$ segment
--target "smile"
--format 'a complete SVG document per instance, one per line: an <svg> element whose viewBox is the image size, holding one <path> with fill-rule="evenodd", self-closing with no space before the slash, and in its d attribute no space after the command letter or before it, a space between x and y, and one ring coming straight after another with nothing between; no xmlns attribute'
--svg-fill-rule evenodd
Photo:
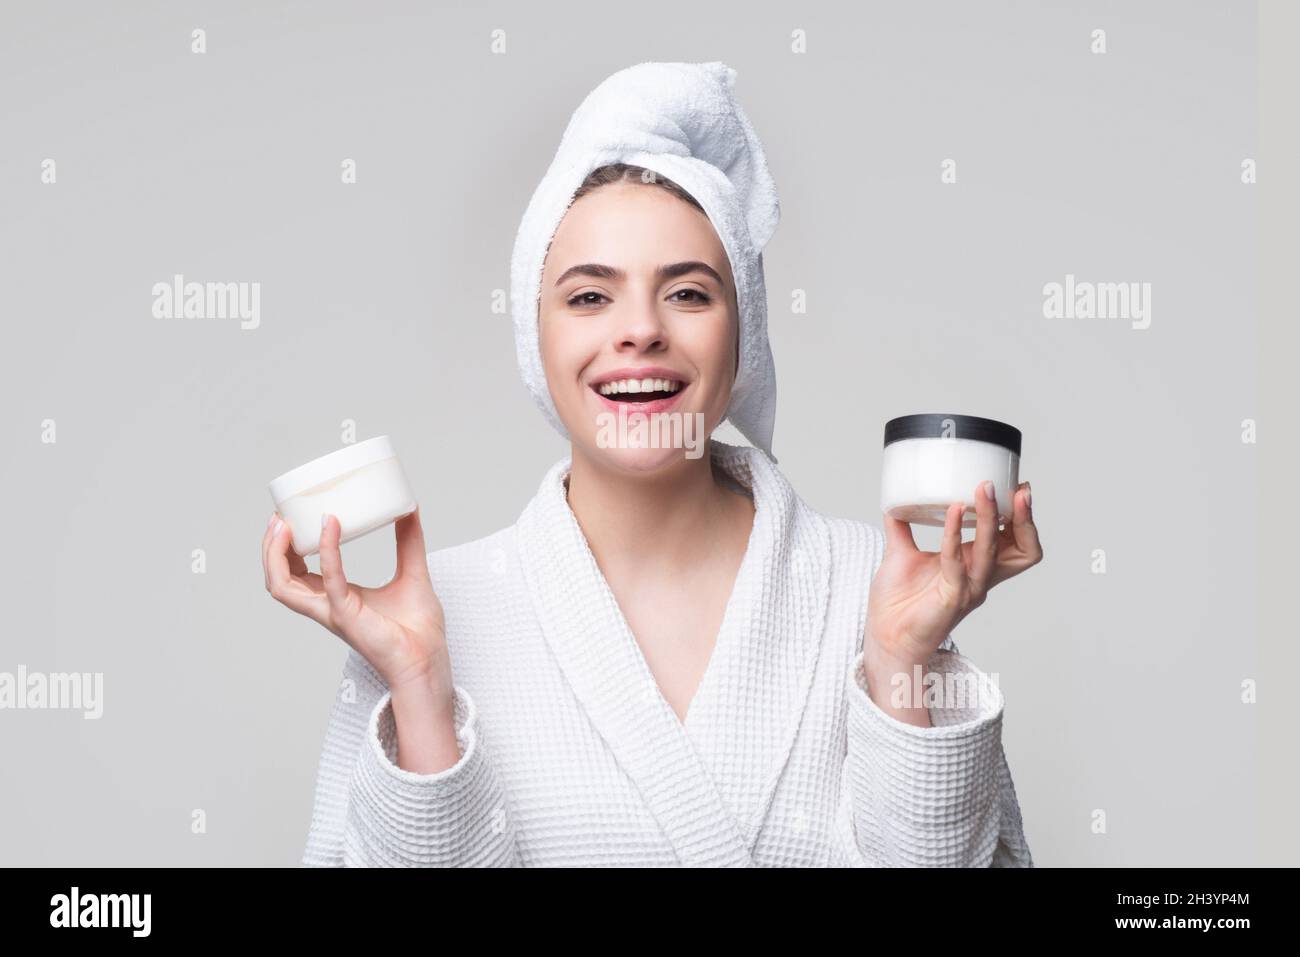
<svg viewBox="0 0 1300 957"><path fill-rule="evenodd" d="M599 394L617 402L645 403L665 399L675 394L683 387L683 383L675 379L661 378L621 378L593 386Z"/></svg>
<svg viewBox="0 0 1300 957"><path fill-rule="evenodd" d="M680 371L664 366L635 366L608 370L590 380L588 384L600 404L608 411L623 413L631 409L648 414L669 411L680 404L691 383Z"/></svg>

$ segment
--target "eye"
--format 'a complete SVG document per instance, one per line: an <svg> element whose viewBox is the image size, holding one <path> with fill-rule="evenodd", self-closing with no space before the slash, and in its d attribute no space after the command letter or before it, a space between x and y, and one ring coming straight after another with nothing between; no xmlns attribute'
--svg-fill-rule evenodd
<svg viewBox="0 0 1300 957"><path fill-rule="evenodd" d="M597 301L606 299L601 293L593 291L589 291L577 294L568 300L567 304L572 307L585 306L592 306L601 304ZM596 297L596 302L587 297Z"/></svg>
<svg viewBox="0 0 1300 957"><path fill-rule="evenodd" d="M697 304L706 304L711 301L711 297L704 291L692 288L684 288L672 294L670 298L685 294L689 294L691 298L672 300L680 303Z"/></svg>

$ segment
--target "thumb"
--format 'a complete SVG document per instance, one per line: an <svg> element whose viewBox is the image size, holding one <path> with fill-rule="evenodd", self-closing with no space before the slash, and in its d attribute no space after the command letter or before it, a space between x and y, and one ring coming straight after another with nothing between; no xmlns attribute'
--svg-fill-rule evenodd
<svg viewBox="0 0 1300 957"><path fill-rule="evenodd" d="M397 566L393 579L410 574L420 581L429 581L429 576L426 549L418 505L414 511L398 519L395 524L396 552Z"/></svg>
<svg viewBox="0 0 1300 957"><path fill-rule="evenodd" d="M891 516L886 513L883 517L883 523L887 547L900 551L910 551L914 552L918 550L913 535L910 523L902 521Z"/></svg>

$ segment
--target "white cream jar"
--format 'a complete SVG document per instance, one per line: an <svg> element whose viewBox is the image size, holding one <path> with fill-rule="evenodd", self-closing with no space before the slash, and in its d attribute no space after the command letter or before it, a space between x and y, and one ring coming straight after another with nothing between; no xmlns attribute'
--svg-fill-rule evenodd
<svg viewBox="0 0 1300 957"><path fill-rule="evenodd" d="M994 483L1000 524L1011 521L1014 495L1017 488L1021 440L1020 430L1001 422L975 416L951 414L916 414L890 420L885 424L882 484L882 511L897 519L913 524L943 526L948 505L961 500L967 504L961 527L970 529L976 525L975 495L981 482L989 479Z"/></svg>
<svg viewBox="0 0 1300 957"><path fill-rule="evenodd" d="M340 525L340 543L360 537L414 511L418 504L388 436L379 436L343 448L311 461L272 480L269 487L278 512L292 530L294 550L303 557L319 552L322 516L327 513L336 516Z"/></svg>

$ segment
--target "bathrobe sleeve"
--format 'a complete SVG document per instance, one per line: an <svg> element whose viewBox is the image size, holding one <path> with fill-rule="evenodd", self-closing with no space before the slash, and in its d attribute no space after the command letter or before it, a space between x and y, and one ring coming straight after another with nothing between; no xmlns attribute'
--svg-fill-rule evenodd
<svg viewBox="0 0 1300 957"><path fill-rule="evenodd" d="M474 701L462 686L455 686L454 723L461 756L457 763L437 773L421 774L405 771L396 765L397 741L390 694L383 680L362 656L350 648L339 692L333 705L318 769L312 819L301 866L334 867L390 866L395 867L514 866L517 862L514 825L507 808L504 791L482 737Z"/></svg>
<svg viewBox="0 0 1300 957"><path fill-rule="evenodd" d="M854 845L849 856L865 866L968 867L1034 867L1024 835L1019 805L1001 741L1003 697L995 682L959 653L949 638L930 660L927 669L945 676L934 687L935 699L927 699L932 727L922 728L895 719L878 706L869 695L861 651L854 660L849 675L848 744L844 780Z"/></svg>

